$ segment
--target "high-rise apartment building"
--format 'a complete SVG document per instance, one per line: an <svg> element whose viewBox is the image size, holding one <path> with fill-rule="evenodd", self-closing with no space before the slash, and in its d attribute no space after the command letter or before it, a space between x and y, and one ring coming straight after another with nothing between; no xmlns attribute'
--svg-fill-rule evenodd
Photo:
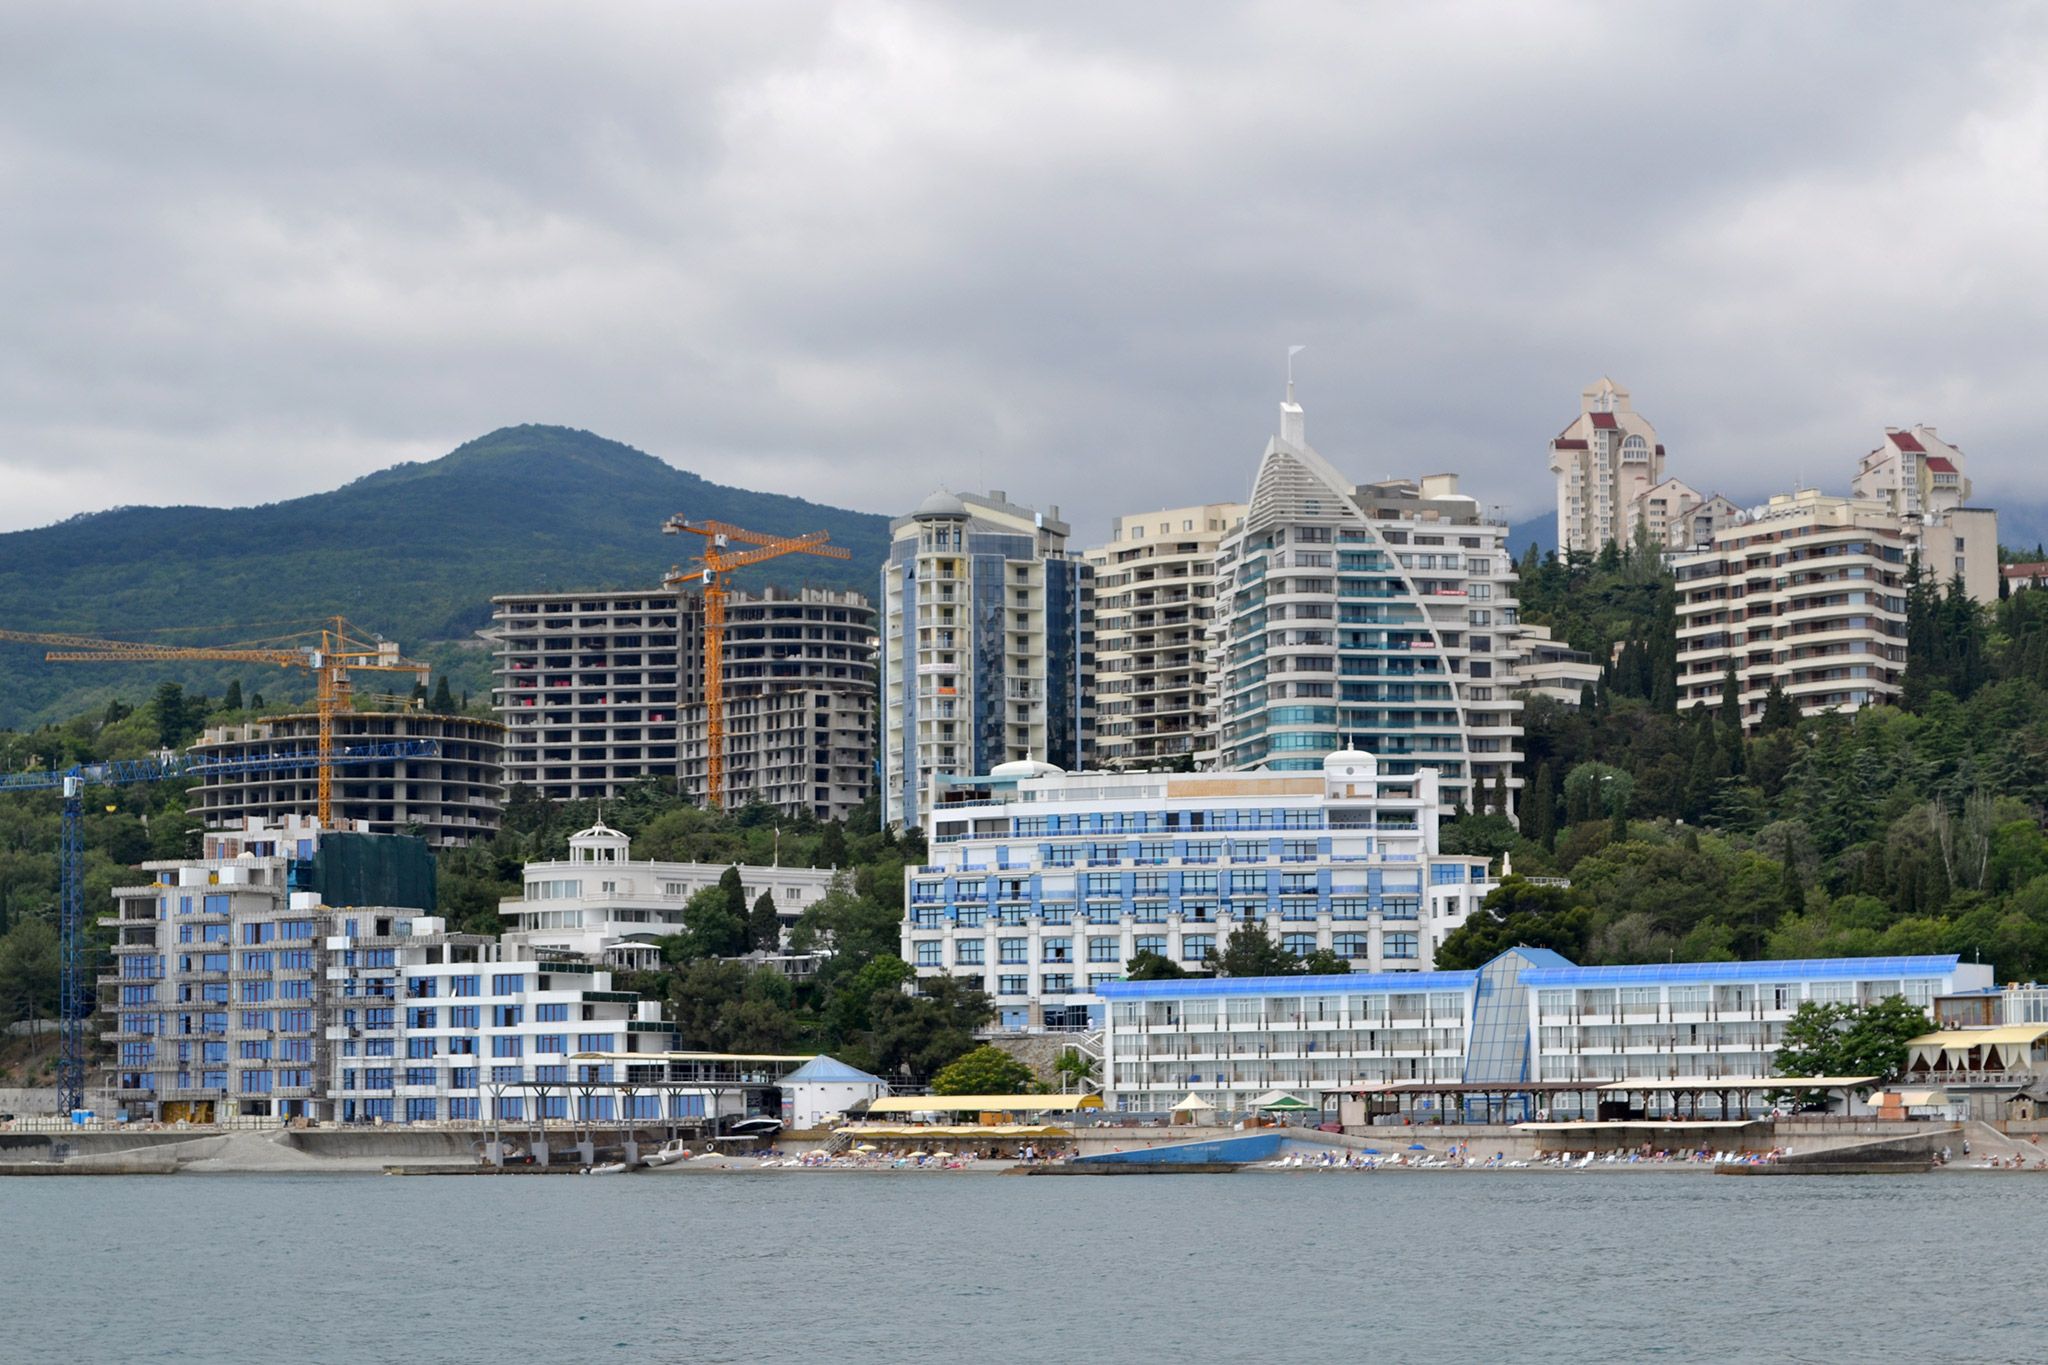
<svg viewBox="0 0 2048 1365"><path fill-rule="evenodd" d="M893 543L882 573L883 820L893 826L917 826L923 820L923 793L937 780L986 772L1006 761L1034 759L1069 768L1081 768L1093 759L1094 569L1065 548L1070 529L1053 506L1046 514L1010 503L1003 491L982 494L933 493L915 512L892 523Z"/></svg>
<svg viewBox="0 0 2048 1365"><path fill-rule="evenodd" d="M1243 525L1221 544L1217 559L1219 606L1216 673L1223 693L1221 756L1224 767L1319 770L1326 754L1348 748L1376 754L1382 779L1434 770L1445 807L1487 805L1497 783L1506 783L1510 815L1522 780L1513 773L1521 757L1514 640L1519 625L1515 567L1506 547L1506 525L1488 520L1452 474L1355 486L1306 443L1304 417L1289 388L1279 435L1268 441Z"/></svg>
<svg viewBox="0 0 2048 1365"><path fill-rule="evenodd" d="M507 726L506 784L532 784L550 797L607 797L647 775L676 780L686 795L706 799L703 615L697 596L660 590L626 595L570 593L494 597L494 622L484 633L498 651L496 704ZM727 722L726 805L742 804L756 797L789 811L841 819L872 790L875 611L862 594L811 588L793 591L770 588L760 593L734 592L728 600L722 668Z"/></svg>
<svg viewBox="0 0 2048 1365"><path fill-rule="evenodd" d="M1652 426L1631 408L1629 392L1604 378L1582 392L1582 413L1549 445L1549 468L1557 479L1558 543L1560 554L1575 550L1596 554L1609 541L1627 543L1633 533L1630 509L1637 499L1664 481L1665 452Z"/></svg>
<svg viewBox="0 0 2048 1365"><path fill-rule="evenodd" d="M1880 502L1898 520L1901 531L1921 559L1923 570L1942 584L1959 577L1968 596L1981 603L1995 600L1999 578L1996 510L1967 506L1972 491L1963 450L1940 439L1934 427L1917 424L1909 429L1887 428L1881 445L1861 459L1851 486L1852 497Z"/></svg>
<svg viewBox="0 0 2048 1365"><path fill-rule="evenodd" d="M1208 672L1211 634L1216 612L1215 557L1223 537L1236 529L1245 513L1244 504L1222 502L1119 517L1113 522L1110 543L1087 553L1096 575L1096 757L1104 767L1116 769L1190 763L1197 768L1213 767L1217 758L1215 698Z"/></svg>
<svg viewBox="0 0 2048 1365"><path fill-rule="evenodd" d="M1906 571L1912 550L1895 515L1882 502L1829 496L1808 490L1776 498L1715 535L1708 549L1677 558L1679 707L1721 708L1726 671L1735 668L1743 723L1758 724L1773 683L1779 684L1804 714L1855 710L1896 700L1906 659Z"/></svg>

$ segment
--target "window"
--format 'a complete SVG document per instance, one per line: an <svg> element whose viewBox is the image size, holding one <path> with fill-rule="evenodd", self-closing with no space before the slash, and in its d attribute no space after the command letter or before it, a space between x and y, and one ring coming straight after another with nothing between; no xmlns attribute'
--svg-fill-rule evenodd
<svg viewBox="0 0 2048 1365"><path fill-rule="evenodd" d="M271 1056L271 1043L267 1040L242 1040L239 1045L239 1056L241 1060L269 1060Z"/></svg>
<svg viewBox="0 0 2048 1365"><path fill-rule="evenodd" d="M267 1093L272 1090L273 1073L269 1070L249 1070L241 1073L241 1088L243 1092Z"/></svg>
<svg viewBox="0 0 2048 1365"><path fill-rule="evenodd" d="M431 1067L410 1067L405 1070L405 1085L430 1087L436 1085L436 1070Z"/></svg>
<svg viewBox="0 0 2048 1365"><path fill-rule="evenodd" d="M564 1022L568 1021L568 1012L569 1006L565 1003L541 1003L534 1007L534 1021L541 1023Z"/></svg>
<svg viewBox="0 0 2048 1365"><path fill-rule="evenodd" d="M1400 932L1384 934L1384 956L1389 959L1413 959L1419 957L1419 936L1415 933Z"/></svg>
<svg viewBox="0 0 2048 1365"><path fill-rule="evenodd" d="M614 1050L614 1036L607 1034L580 1034L578 1038L578 1051L588 1053L602 1053Z"/></svg>
<svg viewBox="0 0 2048 1365"><path fill-rule="evenodd" d="M1003 964L1023 964L1029 962L1029 940L1022 938L1007 938L998 940L999 954L999 962Z"/></svg>
<svg viewBox="0 0 2048 1365"><path fill-rule="evenodd" d="M493 995L509 995L522 993L525 988L523 975L518 974L492 974Z"/></svg>
<svg viewBox="0 0 2048 1365"><path fill-rule="evenodd" d="M416 998L434 998L437 993L438 979L431 977L412 977L407 980L407 993Z"/></svg>
<svg viewBox="0 0 2048 1365"><path fill-rule="evenodd" d="M1215 936L1208 934L1189 934L1182 937L1182 959L1188 961L1199 961L1204 959L1205 955L1215 947Z"/></svg>
<svg viewBox="0 0 2048 1365"><path fill-rule="evenodd" d="M478 1081L478 1069L473 1067L451 1069L449 1075L450 1089L476 1089ZM461 1115L451 1115L451 1117L461 1117Z"/></svg>
<svg viewBox="0 0 2048 1365"><path fill-rule="evenodd" d="M480 975L463 975L448 978L451 995L457 997L475 997L480 995Z"/></svg>
<svg viewBox="0 0 2048 1365"><path fill-rule="evenodd" d="M416 1060L433 1058L436 1054L437 1039L431 1037L416 1037L407 1039L407 1058Z"/></svg>
<svg viewBox="0 0 2048 1365"><path fill-rule="evenodd" d="M246 1031L269 1031L272 1026L272 1014L266 1011L249 1011L242 1014L241 1027Z"/></svg>
<svg viewBox="0 0 2048 1365"><path fill-rule="evenodd" d="M433 1029L437 1027L437 1009L430 1007L425 1008L407 1008L406 1021L408 1029Z"/></svg>
<svg viewBox="0 0 2048 1365"><path fill-rule="evenodd" d="M434 1121L437 1116L438 1101L431 1098L408 1098L405 1103L405 1117L408 1122ZM430 1080L421 1084L431 1084Z"/></svg>
<svg viewBox="0 0 2048 1365"><path fill-rule="evenodd" d="M1316 936L1311 933L1293 933L1281 935L1281 946L1283 950L1298 957L1305 957L1316 951Z"/></svg>
<svg viewBox="0 0 2048 1365"><path fill-rule="evenodd" d="M281 1012L278 1017L279 1030L285 1032L310 1032L312 1027L312 1016L309 1010L295 1009Z"/></svg>
<svg viewBox="0 0 2048 1365"><path fill-rule="evenodd" d="M937 967L943 965L943 941L934 939L917 941L915 945L915 964L921 967Z"/></svg>
<svg viewBox="0 0 2048 1365"><path fill-rule="evenodd" d="M1362 933L1338 933L1333 936L1333 952L1338 957L1353 960L1363 960L1369 957L1369 935Z"/></svg>
<svg viewBox="0 0 2048 1365"><path fill-rule="evenodd" d="M1114 963L1120 961L1120 941L1116 936L1088 938L1088 961L1102 963L1100 962Z"/></svg>
<svg viewBox="0 0 2048 1365"><path fill-rule="evenodd" d="M534 1038L534 1050L536 1054L559 1054L568 1052L566 1035L551 1035L539 1035Z"/></svg>
<svg viewBox="0 0 2048 1365"><path fill-rule="evenodd" d="M1073 961L1073 940L1068 937L1048 937L1042 941L1042 954L1041 961L1047 963L1069 963Z"/></svg>
<svg viewBox="0 0 2048 1365"><path fill-rule="evenodd" d="M523 1022L523 1007L516 1005L499 1005L493 1007L493 1025L500 1028L516 1026Z"/></svg>
<svg viewBox="0 0 2048 1365"><path fill-rule="evenodd" d="M393 1088L393 1068L370 1068L363 1071L363 1088L367 1090L389 1090Z"/></svg>
<svg viewBox="0 0 2048 1365"><path fill-rule="evenodd" d="M394 1028L396 1011L392 1008L375 1008L364 1010L364 1029L374 1031L389 1031Z"/></svg>
<svg viewBox="0 0 2048 1365"><path fill-rule="evenodd" d="M515 1035L501 1035L492 1037L492 1056L499 1058L517 1058L523 1055L522 1046L523 1040Z"/></svg>
<svg viewBox="0 0 2048 1365"><path fill-rule="evenodd" d="M1167 950L1167 941L1163 935L1140 935L1135 938L1134 953L1139 954L1150 952L1164 957Z"/></svg>
<svg viewBox="0 0 2048 1365"><path fill-rule="evenodd" d="M956 963L962 965L980 965L984 962L985 947L986 941L981 939L970 939L956 941Z"/></svg>
<svg viewBox="0 0 2048 1365"><path fill-rule="evenodd" d="M266 952L250 952L243 954L243 971L273 971L273 954Z"/></svg>
<svg viewBox="0 0 2048 1365"><path fill-rule="evenodd" d="M224 894L208 894L203 897L203 913L211 915L216 914L224 915L229 913L229 897Z"/></svg>
<svg viewBox="0 0 2048 1365"><path fill-rule="evenodd" d="M1000 975L998 979L998 995L1028 995L1028 983L1029 979L1027 975Z"/></svg>
<svg viewBox="0 0 2048 1365"><path fill-rule="evenodd" d="M1049 973L1044 976L1042 990L1049 994L1063 994L1071 992L1073 988L1073 977L1071 973Z"/></svg>

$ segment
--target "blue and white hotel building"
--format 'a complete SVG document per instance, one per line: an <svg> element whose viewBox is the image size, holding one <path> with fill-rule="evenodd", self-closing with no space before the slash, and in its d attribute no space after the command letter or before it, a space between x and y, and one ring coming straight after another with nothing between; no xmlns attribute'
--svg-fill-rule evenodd
<svg viewBox="0 0 2048 1365"><path fill-rule="evenodd" d="M1362 973L1426 974L1437 946L1491 891L1487 860L1438 852L1439 776L1428 768L1388 775L1372 754L1343 750L1324 757L1320 772L1070 773L1036 761L1001 764L984 778L936 778L930 796L932 863L907 869L903 956L923 976L971 976L995 998L1003 1028L1102 1028L1101 986L1120 980L1131 957L1149 950L1194 969L1241 924L1256 923L1289 952L1333 951Z"/></svg>
<svg viewBox="0 0 2048 1365"><path fill-rule="evenodd" d="M1096 990L1109 1006L1104 1053L1105 1105L1126 1112L1165 1112L1192 1089L1221 1111L1241 1110L1252 1097L1277 1089L1308 1099L1335 1091L1403 1084L1513 1085L1767 1078L1787 1022L1805 1001L1867 1004L1894 995L1927 1009L1937 996L1991 987L1992 967L1943 956L1580 967L1550 950L1516 948L1476 970L1405 975L1250 978L1101 983Z"/></svg>

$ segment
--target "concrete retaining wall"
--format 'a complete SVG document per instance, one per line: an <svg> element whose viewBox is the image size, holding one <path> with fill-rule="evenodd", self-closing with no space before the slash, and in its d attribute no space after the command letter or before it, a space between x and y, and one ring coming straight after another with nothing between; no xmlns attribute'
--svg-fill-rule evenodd
<svg viewBox="0 0 2048 1365"><path fill-rule="evenodd" d="M0 1112L23 1116L53 1115L60 1112L61 1100L60 1092L54 1088L42 1089L0 1088Z"/></svg>

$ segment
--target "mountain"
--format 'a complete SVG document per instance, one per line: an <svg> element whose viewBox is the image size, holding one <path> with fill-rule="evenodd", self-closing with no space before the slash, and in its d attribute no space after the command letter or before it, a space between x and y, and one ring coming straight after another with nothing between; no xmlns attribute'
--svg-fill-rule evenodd
<svg viewBox="0 0 2048 1365"><path fill-rule="evenodd" d="M794 555L735 574L737 586L810 584L872 593L888 539L887 518L716 484L631 447L573 428L527 425L496 430L430 462L397 465L326 493L250 508L130 507L0 536L0 627L195 644L274 638L338 613L450 673L455 688L480 692L488 686L488 665L472 633L490 619L490 596L513 592L645 589L702 547L696 536L664 537L659 528L672 513L789 534L822 529L853 554L850 562ZM164 678L219 696L231 676L274 699L311 695L307 678L254 665L50 664L36 646L0 642L0 728L67 717L116 697L138 704Z"/></svg>
<svg viewBox="0 0 2048 1365"><path fill-rule="evenodd" d="M1553 511L1523 522L1511 523L1509 527L1508 548L1518 561L1533 541L1538 547L1539 555L1555 550L1557 545L1557 517Z"/></svg>

